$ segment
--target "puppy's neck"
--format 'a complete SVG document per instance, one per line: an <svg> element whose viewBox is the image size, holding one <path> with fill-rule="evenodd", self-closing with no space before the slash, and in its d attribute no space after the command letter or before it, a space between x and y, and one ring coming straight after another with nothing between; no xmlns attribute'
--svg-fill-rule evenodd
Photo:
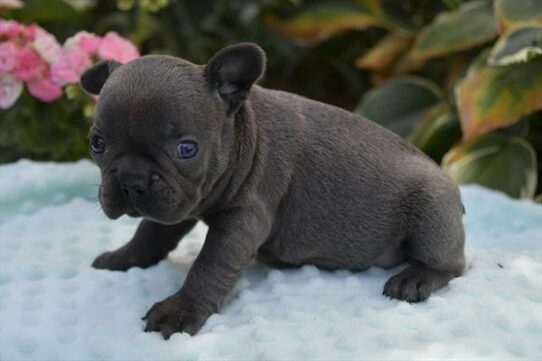
<svg viewBox="0 0 542 361"><path fill-rule="evenodd" d="M237 112L232 120L234 124L235 139L230 154L228 166L225 171L213 185L208 194L201 203L201 215L214 213L229 208L235 200L236 197L243 188L253 170L255 161L257 146L257 127L255 119L255 115L251 105L250 100L247 100Z"/></svg>

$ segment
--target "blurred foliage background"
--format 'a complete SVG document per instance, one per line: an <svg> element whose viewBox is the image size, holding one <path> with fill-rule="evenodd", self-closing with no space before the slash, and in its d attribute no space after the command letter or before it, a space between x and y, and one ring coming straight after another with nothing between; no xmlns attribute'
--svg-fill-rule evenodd
<svg viewBox="0 0 542 361"><path fill-rule="evenodd" d="M23 8L3 11L2 17L28 23L35 21L62 41L82 29L102 35L109 31L116 31L134 42L143 54L172 54L203 65L220 47L240 41L255 41L264 48L268 56L268 71L260 83L264 86L293 92L347 109L370 118L409 140L437 162L459 182L480 184L503 191L514 197L541 199L542 115L542 0L248 0L25 0ZM87 157L86 131L93 111L79 89L70 89L64 99L53 104L44 104L30 97L22 97L14 108L0 113L0 162L8 162L23 158L63 161Z"/></svg>

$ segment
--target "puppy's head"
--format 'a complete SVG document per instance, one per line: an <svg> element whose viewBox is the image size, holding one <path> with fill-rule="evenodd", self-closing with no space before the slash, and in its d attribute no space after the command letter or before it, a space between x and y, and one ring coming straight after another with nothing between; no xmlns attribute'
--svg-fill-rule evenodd
<svg viewBox="0 0 542 361"><path fill-rule="evenodd" d="M226 170L236 142L234 123L235 116L247 98L252 86L263 73L265 65L265 55L257 45L245 43L232 46L221 50L204 66L195 65L180 59L168 56L145 56L124 65L113 61L101 62L85 72L81 79L81 85L88 92L99 96L95 118L89 134L90 152L101 170L102 182L99 195L100 203L107 216L114 219L124 214L139 216L165 224L173 224L195 216L199 205Z"/></svg>

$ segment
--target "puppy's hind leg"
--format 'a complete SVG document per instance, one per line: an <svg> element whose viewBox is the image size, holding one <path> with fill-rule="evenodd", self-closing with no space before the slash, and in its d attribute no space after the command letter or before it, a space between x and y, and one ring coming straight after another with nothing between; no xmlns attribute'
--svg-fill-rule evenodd
<svg viewBox="0 0 542 361"><path fill-rule="evenodd" d="M155 264L166 257L170 251L176 248L181 238L191 230L197 222L197 220L189 220L173 225L165 225L146 220L142 220L139 225L137 230L131 241L115 251L106 252L101 255L93 262L92 267L99 269L117 270L124 271L132 267L137 267L146 268Z"/></svg>
<svg viewBox="0 0 542 361"><path fill-rule="evenodd" d="M385 284L383 294L390 297L411 302L418 302L427 299L432 292L447 285L450 280L461 275L465 267L464 246L464 231L462 223L462 207L456 186L452 186L442 191L423 195L416 201L417 205L412 209L412 213L409 217L409 233L404 249L408 258L413 262L411 266L389 279Z"/></svg>

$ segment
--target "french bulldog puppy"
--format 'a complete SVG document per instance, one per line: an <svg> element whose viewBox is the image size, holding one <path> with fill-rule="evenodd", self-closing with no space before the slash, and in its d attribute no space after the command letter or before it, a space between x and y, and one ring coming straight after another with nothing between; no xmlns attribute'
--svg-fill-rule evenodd
<svg viewBox="0 0 542 361"><path fill-rule="evenodd" d="M203 66L170 56L145 56L124 65L112 61L99 63L84 73L81 80L82 87L89 93L99 95L95 118L89 134L91 152L101 171L100 202L108 218L115 219L124 214L143 218L132 240L121 248L101 255L92 264L97 269L126 270L132 267L148 267L164 259L200 219L210 226L204 244L180 291L151 307L145 317L147 331L160 331L166 340L175 332L197 333L210 315L218 310L239 277L241 270L256 259L275 266L295 266L310 264L327 269L363 270L373 266L392 267L408 259L410 266L388 280L384 287L383 295L411 302L421 301L462 273L465 265L461 201L457 186L435 163L403 139L373 122L341 109L286 92L271 90L255 85L265 69L265 54L259 46L248 42L221 49Z"/></svg>

